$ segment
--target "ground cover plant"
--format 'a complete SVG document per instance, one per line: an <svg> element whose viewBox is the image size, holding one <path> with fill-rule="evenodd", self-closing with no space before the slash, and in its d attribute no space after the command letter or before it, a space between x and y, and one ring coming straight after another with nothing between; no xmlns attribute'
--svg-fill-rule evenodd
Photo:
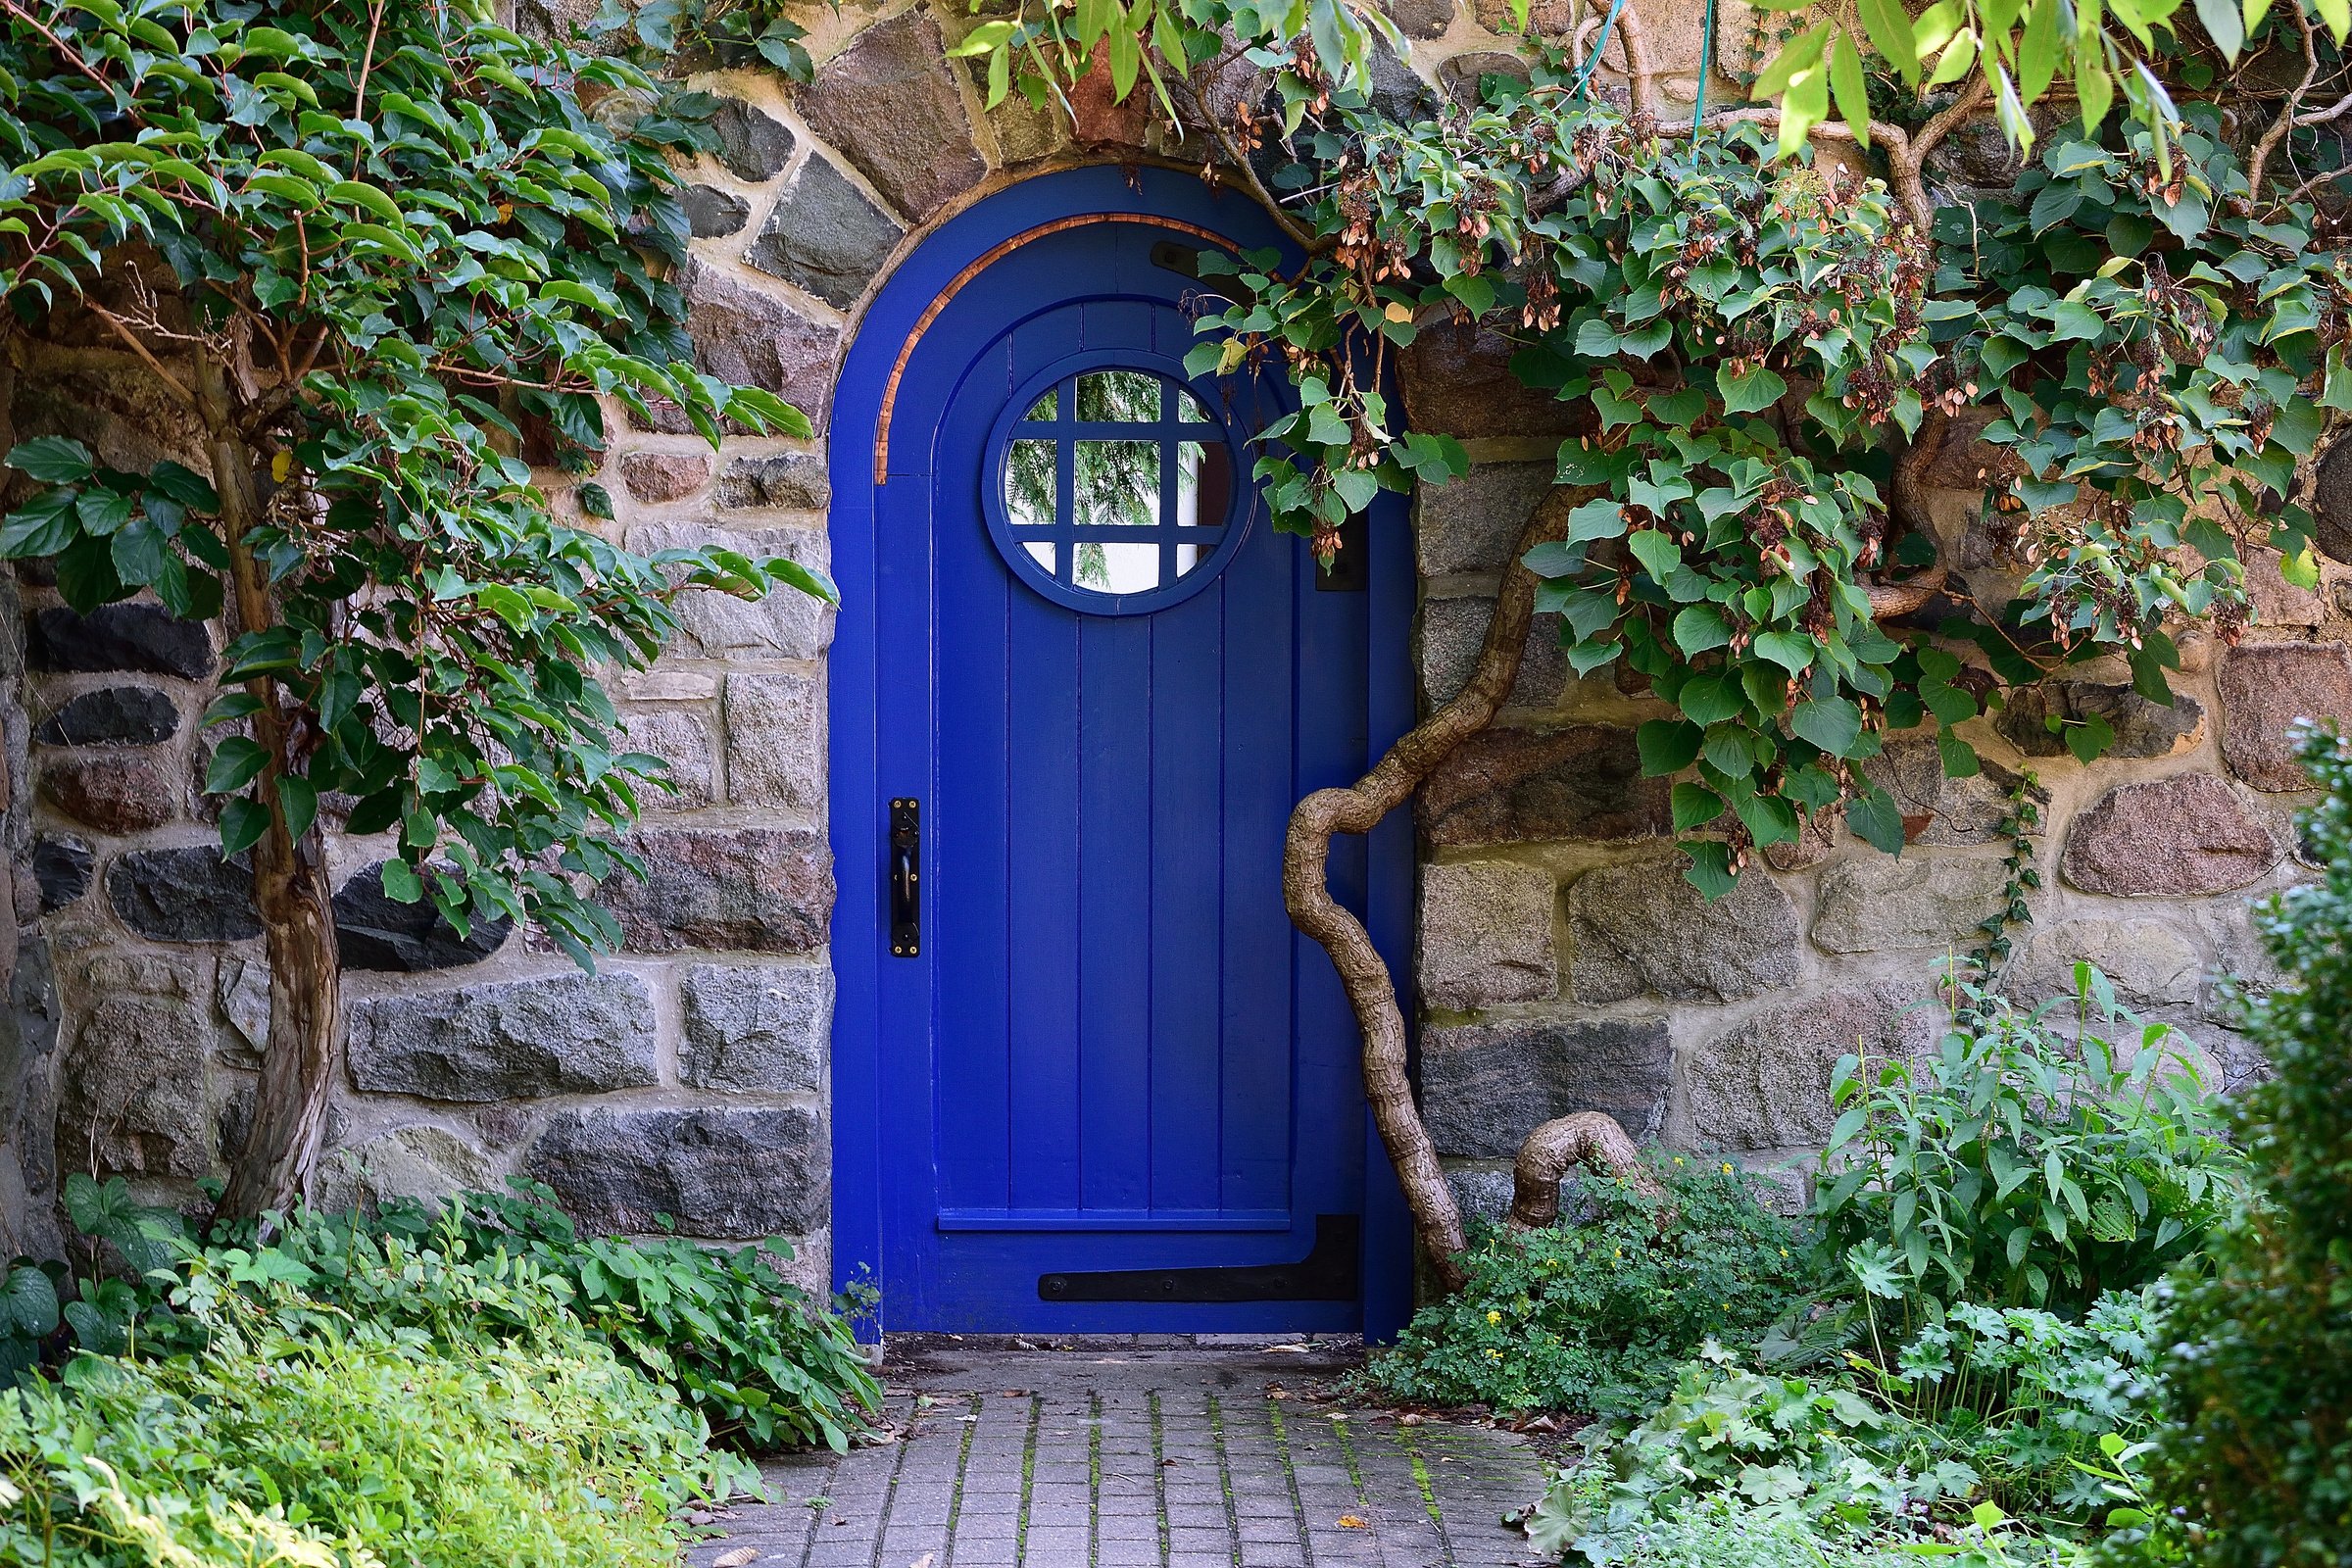
<svg viewBox="0 0 2352 1568"><path fill-rule="evenodd" d="M1563 1223L1531 1231L1481 1225L1462 1260L1468 1279L1461 1290L1422 1306L1393 1348L1375 1354L1364 1379L1367 1391L1388 1399L1437 1405L1483 1404L1501 1412L1544 1410L1615 1417L1637 1414L1672 1388L1682 1363L1709 1339L1751 1343L1787 1312L1805 1280L1804 1238L1760 1201L1749 1181L1729 1165L1652 1151L1644 1155L1656 1185L1639 1185L1622 1175L1587 1176L1565 1200Z"/></svg>

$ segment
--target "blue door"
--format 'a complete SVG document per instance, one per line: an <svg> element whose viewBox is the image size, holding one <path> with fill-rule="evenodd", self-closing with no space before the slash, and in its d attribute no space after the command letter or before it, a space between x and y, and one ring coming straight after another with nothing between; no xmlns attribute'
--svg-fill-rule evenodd
<svg viewBox="0 0 2352 1568"><path fill-rule="evenodd" d="M1201 235L1140 220L1048 227L959 280L903 355L873 514L875 779L890 810L884 833L840 851L844 881L878 875L874 1003L883 1313L893 1331L1353 1330L1364 1322L1366 1144L1353 1024L1328 959L1290 927L1279 885L1286 819L1302 793L1358 776L1374 753L1369 639L1376 599L1364 571L1325 579L1299 539L1273 531L1250 481L1247 437L1279 411L1280 379L1186 375L1202 287L1191 274ZM1360 899L1367 868L1361 844L1334 856L1335 885Z"/></svg>

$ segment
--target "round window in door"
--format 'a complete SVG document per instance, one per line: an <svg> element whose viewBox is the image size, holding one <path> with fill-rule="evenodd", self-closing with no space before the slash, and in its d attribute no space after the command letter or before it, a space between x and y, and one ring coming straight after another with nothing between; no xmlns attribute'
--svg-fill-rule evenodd
<svg viewBox="0 0 2352 1568"><path fill-rule="evenodd" d="M1030 380L1010 399L991 437L991 483L984 505L993 540L1017 577L1056 605L1096 614L1128 614L1159 610L1191 597L1211 580L1241 545L1249 523L1248 487L1236 483L1237 446L1222 413L1189 384L1179 366L1131 352L1087 355L1062 362Z"/></svg>

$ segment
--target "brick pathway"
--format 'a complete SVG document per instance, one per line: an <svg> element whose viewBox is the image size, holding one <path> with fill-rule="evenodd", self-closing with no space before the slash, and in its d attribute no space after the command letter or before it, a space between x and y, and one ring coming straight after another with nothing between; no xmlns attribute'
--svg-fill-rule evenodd
<svg viewBox="0 0 2352 1568"><path fill-rule="evenodd" d="M1141 1346L1060 1350L978 1350L935 1341L892 1344L888 1376L898 1440L843 1456L796 1456L765 1467L772 1502L728 1510L725 1538L696 1547L689 1568L1504 1568L1538 1561L1499 1516L1534 1499L1544 1481L1534 1448L1510 1433L1396 1420L1296 1396L1296 1391L1345 1364L1344 1354Z"/></svg>

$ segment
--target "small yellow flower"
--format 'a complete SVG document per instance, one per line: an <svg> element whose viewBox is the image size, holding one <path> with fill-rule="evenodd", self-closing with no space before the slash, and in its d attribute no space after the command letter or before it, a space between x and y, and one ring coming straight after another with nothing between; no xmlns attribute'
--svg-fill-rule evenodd
<svg viewBox="0 0 2352 1568"><path fill-rule="evenodd" d="M1501 1359L1501 1353L1498 1349L1489 1348L1486 1353L1491 1359Z"/></svg>
<svg viewBox="0 0 2352 1568"><path fill-rule="evenodd" d="M1621 1259L1623 1255L1622 1248L1617 1248L1614 1252L1614 1257Z"/></svg>
<svg viewBox="0 0 2352 1568"><path fill-rule="evenodd" d="M1678 1155L1674 1156L1673 1163L1678 1167L1683 1166L1686 1162L1683 1156Z"/></svg>
<svg viewBox="0 0 2352 1568"><path fill-rule="evenodd" d="M1492 1325L1498 1325L1501 1320L1501 1315L1498 1310L1490 1309L1486 1315L1488 1322Z"/></svg>
<svg viewBox="0 0 2352 1568"><path fill-rule="evenodd" d="M1725 1161L1721 1167L1723 1174L1730 1175L1734 1174L1735 1168L1731 1162Z"/></svg>
<svg viewBox="0 0 2352 1568"><path fill-rule="evenodd" d="M1788 1258L1790 1254L1788 1249L1785 1247L1780 1249L1780 1254L1784 1259Z"/></svg>

